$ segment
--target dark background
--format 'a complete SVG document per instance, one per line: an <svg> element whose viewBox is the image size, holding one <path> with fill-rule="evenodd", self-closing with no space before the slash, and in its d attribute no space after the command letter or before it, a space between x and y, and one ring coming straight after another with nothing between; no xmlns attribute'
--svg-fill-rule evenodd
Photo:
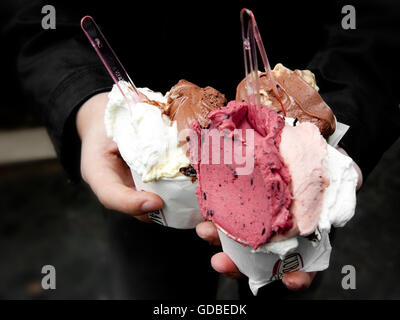
<svg viewBox="0 0 400 320"><path fill-rule="evenodd" d="M86 185L70 183L56 159L43 159L39 161L0 163L0 298L7 299L47 298L106 299L113 297L107 229L102 208ZM314 27L322 21L336 19L340 21L341 14L331 2L294 2L290 9L282 13L274 2L262 5L234 5L226 8L224 14L200 2L181 6L172 23L176 30L176 34L164 34L163 24L169 17L163 14L163 6L153 11L140 10L140 6L126 11L108 4L109 18L95 15L100 3L96 2L96 6L81 7L77 15L92 14L138 86L146 86L165 92L182 77L201 86L211 85L224 92L228 98L233 99L235 86L243 77L243 61L240 35L239 10L244 6L250 7L256 15L261 9L282 17L273 29L265 30L265 21L258 19L259 27L264 35L264 42L272 65L281 62L290 68L305 68L316 50L323 43L325 30ZM386 153L359 193L356 214L346 227L337 231L329 270L319 274L311 289L303 294L293 293L290 298L335 299L399 299L400 237L400 139ZM17 55L13 46L3 42L1 53L2 65L0 115L0 133L5 137L16 130L40 127L42 122L31 101L21 90L13 64ZM42 265L53 264L57 271L57 290L44 292L40 287ZM341 286L341 267L350 264L357 270L357 290L343 290ZM207 24L207 19L221 20L220 27L229 38L223 40L232 44L231 48L224 50L219 45L221 39L204 36L213 32ZM218 298L237 298L235 283L221 279ZM204 18L197 21L198 28L188 30L185 26L191 18L191 10L204 11ZM170 64L162 63L169 54L168 49L170 45L181 46L181 56L170 57ZM140 37L139 28L150 28L158 41ZM144 26L135 25L135 14L148 14L149 22ZM131 59L133 53L122 49L125 40L132 42L135 59ZM7 10L0 10L0 20L2 28L8 21ZM308 15L303 17L300 24L295 24L300 6ZM109 33L114 22L121 25L121 33ZM237 30L230 30L231 22L224 24L224 20L237 20ZM136 61L147 61L149 51L158 52L147 64ZM203 57L214 56L214 62L203 64ZM24 1L13 1L12 6L21 6ZM157 77L159 73L168 74L169 81L165 82L165 76ZM9 150L0 149L0 156Z"/></svg>
<svg viewBox="0 0 400 320"><path fill-rule="evenodd" d="M195 3L177 2L171 7L168 3L162 2L155 7L150 3L138 1L131 7L127 4L116 3L115 5L91 0L86 0L72 6L68 1L52 1L56 8L58 24L64 23L64 14L75 19L77 32L83 42L87 41L79 26L80 19L87 14L93 16L137 86L150 88L157 91L166 92L182 78L201 86L212 86L224 93L229 100L235 99L236 86L244 77L243 58L239 14L241 8L248 7L264 19L259 18L257 22L264 38L264 43L272 66L279 62L292 69L305 69L318 48L325 43L327 31L321 25L334 21L341 22L340 6L333 1L309 1L305 2L289 1L290 10L282 11L283 5L276 2L241 1L224 6L208 1L200 1ZM9 107L0 109L0 127L14 127L21 124L21 120L16 117L12 117L7 109L11 109L28 123L33 123L25 110L34 108L32 101L20 87L20 80L15 71L16 60L18 56L20 43L13 37L13 33L6 33L7 37L3 39L6 45L0 53L3 61L3 71L7 76L0 79L1 88L9 94L4 95L2 103ZM7 27L10 22L10 13L16 10L31 11L30 1L18 1L5 1L0 10L0 28ZM32 32L42 31L40 24L31 25ZM23 100L22 106L15 102L15 96ZM64 32L59 26L59 30L47 30L54 33ZM171 46L180 50L168 50ZM125 50L128 45L131 50ZM95 55L94 51L89 53Z"/></svg>

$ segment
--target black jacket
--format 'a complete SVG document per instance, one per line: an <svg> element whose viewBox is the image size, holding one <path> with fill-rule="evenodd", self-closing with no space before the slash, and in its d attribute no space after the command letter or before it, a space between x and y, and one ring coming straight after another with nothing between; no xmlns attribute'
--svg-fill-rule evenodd
<svg viewBox="0 0 400 320"><path fill-rule="evenodd" d="M400 2L387 0L342 2L324 1L284 1L264 2L262 6L245 2L223 6L216 2L209 4L202 2L167 3L114 1L102 4L98 1L53 1L56 11L56 30L43 30L41 26L43 1L1 1L1 10L3 31L2 50L8 50L7 70L15 75L25 94L39 108L61 161L72 177L79 178L80 143L75 128L75 113L83 102L96 93L110 89L113 83L80 28L80 19L88 14L94 17L130 74L137 86L165 92L180 79L184 78L201 86L211 85L226 94L229 100L234 98L236 86L244 76L240 29L239 12L242 7L249 7L255 13L271 64L281 62L289 68L311 69L316 75L321 94L340 121L352 127L340 143L360 166L366 177L387 148L399 137L400 129L400 80ZM356 30L342 29L342 6L351 3L356 9Z"/></svg>

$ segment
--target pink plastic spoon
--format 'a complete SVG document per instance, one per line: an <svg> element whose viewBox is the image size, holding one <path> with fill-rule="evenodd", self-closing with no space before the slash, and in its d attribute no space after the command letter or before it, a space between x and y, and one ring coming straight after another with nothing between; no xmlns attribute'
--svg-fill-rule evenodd
<svg viewBox="0 0 400 320"><path fill-rule="evenodd" d="M92 17L86 16L81 19L81 27L110 75L130 107L130 111L132 111L133 106L140 101L146 100L146 97L139 93L136 87L123 66L113 50ZM126 81L129 85L129 89L128 93L121 88L119 81Z"/></svg>
<svg viewBox="0 0 400 320"><path fill-rule="evenodd" d="M260 52L260 54L268 80L270 81L271 87L282 108L283 115L287 116L279 94L276 83L272 74L270 66L261 37L253 12L249 9L243 8L240 13L242 36L243 45L246 80L247 95L248 103L260 105L259 88L257 53L257 47ZM245 15L248 15L247 26L245 20Z"/></svg>

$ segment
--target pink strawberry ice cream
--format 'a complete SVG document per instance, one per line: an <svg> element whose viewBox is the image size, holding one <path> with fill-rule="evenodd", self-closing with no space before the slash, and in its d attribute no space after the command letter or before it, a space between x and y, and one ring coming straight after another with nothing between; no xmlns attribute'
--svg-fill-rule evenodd
<svg viewBox="0 0 400 320"><path fill-rule="evenodd" d="M327 154L327 144L317 128L313 123L305 122L294 127L286 125L281 134L280 153L291 174L291 189L293 196L293 200L290 209L290 211L294 217L295 223L300 235L306 236L314 232L318 224L322 208L324 192L325 188L329 185L329 179L326 175L323 165L323 161Z"/></svg>
<svg viewBox="0 0 400 320"><path fill-rule="evenodd" d="M210 122L209 128L205 129L195 122L192 126L197 134L197 141L191 137L189 144L192 165L196 169L199 182L196 192L202 213L204 218L212 221L221 229L238 242L249 245L255 249L270 240L273 235L283 233L293 227L292 216L289 211L292 197L290 189L290 174L279 152L282 130L285 125L284 119L274 111L262 106L249 106L244 102L231 101L227 106L214 110L209 114ZM254 169L247 174L238 174L243 165L237 156L241 151L243 157L246 145L250 144L250 135L246 129L254 133L254 150L245 150L250 153L254 160ZM212 140L212 135L219 132L218 143ZM216 163L212 157L217 155L221 159L220 164ZM233 154L231 164L224 160ZM233 145L232 149L227 148L226 140ZM242 134L237 133L236 129L242 129ZM219 143L218 149L211 150Z"/></svg>

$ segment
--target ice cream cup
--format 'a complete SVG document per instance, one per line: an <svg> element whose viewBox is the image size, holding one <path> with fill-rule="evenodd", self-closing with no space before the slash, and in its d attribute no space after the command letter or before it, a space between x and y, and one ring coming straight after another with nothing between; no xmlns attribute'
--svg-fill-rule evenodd
<svg viewBox="0 0 400 320"><path fill-rule="evenodd" d="M297 239L299 244L298 247L283 257L276 254L253 250L250 246L246 246L239 243L228 236L222 229L218 229L218 233L220 238L223 250L230 257L241 272L249 278L249 286L253 294L257 295L258 289L276 280L281 279L284 274L299 270L307 272L327 270L329 264L331 248L328 232L322 232L320 240L311 241L306 238L298 236Z"/></svg>
<svg viewBox="0 0 400 320"><path fill-rule="evenodd" d="M330 255L332 250L329 239L329 234L327 230L319 232L317 228L318 239L309 240L308 238L297 236L298 247L278 254L264 250L254 250L252 247L245 245L241 239L235 239L228 235L226 231L217 226L223 250L232 260L241 272L249 278L249 286L253 294L257 295L258 289L274 281L282 278L284 274L299 270L307 272L320 271L327 269L329 265ZM336 130L331 139L328 143L334 147L336 146L349 128L350 127L337 121Z"/></svg>
<svg viewBox="0 0 400 320"><path fill-rule="evenodd" d="M350 127L347 125L337 121L336 117L334 115L335 120L336 128L334 133L329 137L328 137L327 141L332 147L336 147L342 138L348 130Z"/></svg>
<svg viewBox="0 0 400 320"><path fill-rule="evenodd" d="M174 178L162 178L158 180L149 182L143 182L141 175L131 168L131 171L137 190L142 190L155 193L163 199L164 205L162 209L148 213L149 217L156 223L169 227L180 229L193 229L197 224L203 220L199 206L196 197L195 191L197 182L192 182L190 178L182 175Z"/></svg>

